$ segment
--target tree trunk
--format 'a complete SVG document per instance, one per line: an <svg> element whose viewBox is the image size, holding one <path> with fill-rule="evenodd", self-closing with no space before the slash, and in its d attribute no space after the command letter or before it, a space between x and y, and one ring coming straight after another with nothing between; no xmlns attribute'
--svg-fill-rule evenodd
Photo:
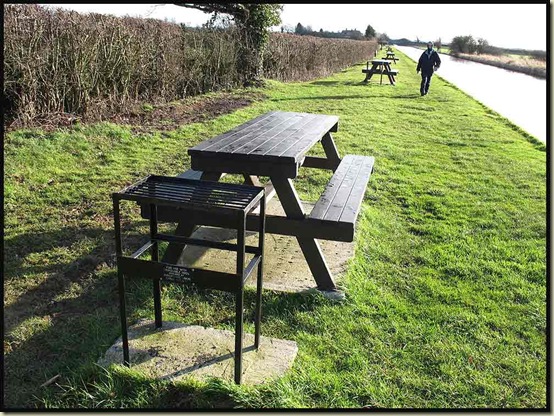
<svg viewBox="0 0 554 416"><path fill-rule="evenodd" d="M243 75L243 82L244 86L259 86L263 85L263 57L265 46L256 30L249 29L248 27L242 27L243 35L244 39L239 50L239 66Z"/></svg>

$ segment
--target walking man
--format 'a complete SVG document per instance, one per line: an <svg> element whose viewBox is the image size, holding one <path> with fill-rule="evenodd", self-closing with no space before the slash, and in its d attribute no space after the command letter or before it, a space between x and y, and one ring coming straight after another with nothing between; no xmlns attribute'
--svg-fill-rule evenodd
<svg viewBox="0 0 554 416"><path fill-rule="evenodd" d="M421 83L420 90L422 96L426 95L428 92L432 76L434 71L440 67L441 61L439 56L437 52L433 48L433 43L428 41L427 48L423 53L419 59L416 72L419 73L421 69L421 75L422 79Z"/></svg>

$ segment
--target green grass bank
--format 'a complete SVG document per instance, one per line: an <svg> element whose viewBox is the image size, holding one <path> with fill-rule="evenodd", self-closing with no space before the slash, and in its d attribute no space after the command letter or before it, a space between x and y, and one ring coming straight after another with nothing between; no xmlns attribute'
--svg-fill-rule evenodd
<svg viewBox="0 0 554 416"><path fill-rule="evenodd" d="M546 146L435 75L428 96L421 97L415 63L398 51L398 85L362 84L364 63L312 83L271 83L262 91L268 98L213 120L186 125L176 130L134 134L129 126L102 123L55 131L21 130L6 134L4 145L5 277L4 401L7 408L230 408L545 408L547 403L546 248ZM336 304L320 296L264 292L262 334L296 341L300 349L292 370L283 378L259 387L237 386L219 381L173 383L149 380L130 369L116 366L104 370L94 364L120 334L110 194L150 173L174 175L190 167L186 149L269 110L297 111L339 115L339 131L333 135L340 154L375 155L375 169L367 190L357 229L355 255L341 284L348 294L345 302ZM228 294L188 290L168 285L161 296L165 319L232 330L235 305ZM149 281L129 281L129 320L154 317ZM302 200L316 200L331 173L304 168L296 183ZM148 223L136 215L123 226L129 242L148 229ZM245 296L246 317L252 317L255 291L249 290ZM59 379L46 387L41 384L59 374ZM254 333L251 319L244 330Z"/></svg>

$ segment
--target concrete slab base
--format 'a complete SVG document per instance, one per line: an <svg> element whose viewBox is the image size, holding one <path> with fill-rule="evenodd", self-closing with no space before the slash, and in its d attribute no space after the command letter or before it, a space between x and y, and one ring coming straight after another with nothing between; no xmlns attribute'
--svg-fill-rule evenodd
<svg viewBox="0 0 554 416"><path fill-rule="evenodd" d="M142 320L128 328L129 344L131 367L152 378L172 380L181 380L190 377L201 380L211 376L234 382L234 332L174 322L163 322L162 328L156 329L153 320ZM245 332L243 343L242 384L259 384L283 375L292 365L298 350L296 342L261 336L258 352L253 349L254 335ZM98 361L99 365L106 367L112 363L123 364L122 341L120 337Z"/></svg>
<svg viewBox="0 0 554 416"><path fill-rule="evenodd" d="M278 291L291 292L302 292L316 289L317 286L310 270L296 239L293 237L266 233L265 244L264 277L264 288ZM184 251L179 261L180 264L224 272L234 271L236 260L236 253L220 250L208 249L196 246L187 246ZM334 280L337 285L346 269L347 263L354 253L354 243L350 243L322 240L318 240ZM236 243L236 231L210 227L201 227L194 233L192 237L232 243ZM267 214L278 215L285 215L279 200L275 196L266 207ZM257 245L257 232L247 232L246 245ZM245 285L249 286L255 286L255 271ZM313 203L303 202L305 210L308 214L313 207ZM248 261L252 256L246 255Z"/></svg>

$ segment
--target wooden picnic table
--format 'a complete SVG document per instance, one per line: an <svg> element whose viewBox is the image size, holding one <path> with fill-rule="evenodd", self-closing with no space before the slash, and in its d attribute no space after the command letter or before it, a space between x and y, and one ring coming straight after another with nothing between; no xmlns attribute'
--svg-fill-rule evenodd
<svg viewBox="0 0 554 416"><path fill-rule="evenodd" d="M317 239L340 241L353 241L355 224L368 181L373 168L374 158L368 156L350 155L340 158L331 133L338 131L338 116L292 112L272 111L255 118L227 132L202 142L188 150L192 169L178 176L206 180L217 181L227 174L242 174L246 183L266 187L266 203L276 194L287 216L266 215L266 233L294 236L297 240L319 289L323 291L336 291L336 287ZM334 173L325 190L310 213L306 213L293 183L301 167L328 169ZM193 217L184 217L174 210L160 210L157 217L161 220L179 222L175 234L189 236L197 228ZM176 243L168 245L163 262L178 263L184 246ZM317 143L321 143L326 157L306 156L307 152ZM248 216L246 226L248 230L257 231L259 223L255 216ZM260 176L269 177L269 182L261 184ZM148 213L143 211L146 218Z"/></svg>
<svg viewBox="0 0 554 416"><path fill-rule="evenodd" d="M395 77L398 73L398 69L392 69L391 67L390 60L384 59L375 59L371 61L373 67L369 68L369 61L367 62L366 69L362 69L362 72L366 74L366 79L365 77L364 82L368 82L374 74L380 74L380 84L382 84L383 75L387 75L389 80L390 84L395 85Z"/></svg>
<svg viewBox="0 0 554 416"><path fill-rule="evenodd" d="M396 57L394 52L387 51L389 52L386 53L386 57L382 58L384 59L391 60L396 64L396 62L400 59Z"/></svg>

